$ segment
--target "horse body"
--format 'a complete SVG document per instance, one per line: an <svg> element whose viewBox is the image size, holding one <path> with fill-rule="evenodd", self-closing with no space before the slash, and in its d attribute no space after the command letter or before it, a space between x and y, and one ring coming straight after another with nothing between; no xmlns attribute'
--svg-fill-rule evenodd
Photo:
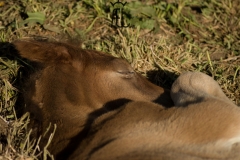
<svg viewBox="0 0 240 160"><path fill-rule="evenodd" d="M113 111L98 118L95 122L89 135L85 140L86 142L81 144L70 159L77 159L81 157L83 159L122 159L126 160L135 159L191 159L195 160L202 159L232 159L236 160L240 158L240 148L239 144L240 140L240 109L231 102L225 99L220 89L216 91L219 93L210 94L206 92L205 88L200 88L199 84L204 85L211 84L211 87L219 87L215 81L203 73L195 72L188 72L180 76L175 82L172 87L171 95L173 96L175 107L167 108L161 105L150 102L131 102L127 104L122 108ZM193 82L189 76L201 78L207 80L207 84L200 83L196 85L188 85L184 82ZM192 98L182 99L182 94L186 94L189 86L191 87L191 93ZM186 84L179 86L179 81ZM198 91L193 89L198 87ZM213 96L217 94L220 97ZM194 97L192 95L199 95ZM181 105L178 104L180 100ZM199 97L201 100L199 103ZM204 94L199 93L204 92Z"/></svg>
<svg viewBox="0 0 240 160"><path fill-rule="evenodd" d="M180 76L174 83L170 92L149 82L139 74L135 72L129 64L125 61L97 51L85 50L70 44L57 42L21 41L13 42L20 56L36 63L39 69L31 75L23 92L26 105L26 110L32 113L39 129L41 135L48 126L49 122L57 124L57 129L49 149L58 159L125 159L235 159L240 158L238 153L240 137L240 110L224 94L219 86L213 79L202 73L196 72L188 72Z"/></svg>

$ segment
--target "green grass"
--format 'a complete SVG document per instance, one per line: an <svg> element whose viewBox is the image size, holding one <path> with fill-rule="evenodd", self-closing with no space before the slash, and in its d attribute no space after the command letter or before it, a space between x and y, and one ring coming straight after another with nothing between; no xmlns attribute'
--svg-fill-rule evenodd
<svg viewBox="0 0 240 160"><path fill-rule="evenodd" d="M93 49L103 51L118 57L122 57L128 60L137 71L144 75L149 77L156 84L170 88L171 84L178 75L185 71L201 71L213 77L221 86L225 94L238 105L240 106L240 35L240 2L236 0L232 1L228 0L210 0L206 1L194 0L181 0L176 3L172 0L161 1L159 0L151 0L146 2L126 0L121 2L128 2L124 8L125 14L125 22L132 26L127 28L115 28L111 26L111 15L113 8L110 2L114 3L114 0L96 0L70 1L60 0L56 1L32 0L6 1L0 0L0 42L11 42L20 38L35 36L41 36L57 40L65 39L72 37L82 40L82 48ZM26 115L21 118L17 118L14 108L19 105L15 103L18 90L12 86L15 83L20 65L17 60L10 60L1 55L0 60L0 136L0 159L12 159L16 158L35 159L49 155L47 148L43 151L39 151L38 146L38 140L30 139L27 125L30 116ZM0 53L8 52L0 47Z"/></svg>

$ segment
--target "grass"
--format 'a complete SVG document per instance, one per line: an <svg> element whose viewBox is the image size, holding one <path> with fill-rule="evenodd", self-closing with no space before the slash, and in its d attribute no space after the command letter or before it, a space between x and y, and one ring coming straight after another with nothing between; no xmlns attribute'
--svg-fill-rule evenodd
<svg viewBox="0 0 240 160"><path fill-rule="evenodd" d="M110 2L114 3L114 0L85 0L81 1L73 0L71 2L64 0L53 1L35 0L21 0L17 1L11 0L8 1L0 0L0 42L11 42L17 39L32 36L39 36L57 40L73 37L81 40L83 48L99 50L113 55L127 59L137 71L146 76L154 83L169 88L178 75L185 71L201 71L213 77L220 85L226 95L238 105L240 106L240 24L240 2L236 0L232 1L228 0L210 0L206 1L194 0L181 0L176 2L173 0L167 0L134 1L130 0L122 1L127 3L124 9L125 17L125 23L130 25L130 27L124 28L116 28L111 25L111 14L114 8ZM27 125L29 121L29 115L27 114L20 117L16 116L15 108L19 105L15 103L18 93L18 89L13 87L19 74L18 70L21 66L18 60L10 60L3 56L8 52L4 48L1 44L0 53L0 116L0 159L41 159L51 159L46 147L43 151L39 151L38 144L40 139L31 139L29 130Z"/></svg>

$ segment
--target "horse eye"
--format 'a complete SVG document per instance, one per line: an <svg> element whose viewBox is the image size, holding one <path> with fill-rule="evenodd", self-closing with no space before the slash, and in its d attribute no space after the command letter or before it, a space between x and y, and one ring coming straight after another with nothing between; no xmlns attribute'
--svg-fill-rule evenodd
<svg viewBox="0 0 240 160"><path fill-rule="evenodd" d="M117 73L118 73L124 78L129 79L133 77L135 72L133 71L117 71Z"/></svg>

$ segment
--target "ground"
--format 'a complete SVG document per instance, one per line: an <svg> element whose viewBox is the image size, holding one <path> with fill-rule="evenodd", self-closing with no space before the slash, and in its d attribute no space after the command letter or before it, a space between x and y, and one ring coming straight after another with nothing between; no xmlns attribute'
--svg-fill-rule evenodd
<svg viewBox="0 0 240 160"><path fill-rule="evenodd" d="M201 71L213 77L220 85L226 95L238 105L240 106L240 15L240 0L208 0L204 1L198 0L152 0L146 1L121 0L122 5L115 0L85 0L81 1L73 0L69 1L65 0L55 0L51 1L45 0L0 0L0 111L0 159L37 159L42 156L50 158L47 148L40 153L36 142L29 138L30 133L26 130L29 119L28 113L17 119L15 111L18 104L15 104L16 98L18 94L18 89L14 87L18 77L21 77L18 71L21 66L18 60L10 60L5 57L8 51L4 42L11 42L20 38L32 37L36 38L40 38L44 37L53 40L63 40L72 39L77 41L84 48L99 50L115 56L127 59L137 71L145 76L155 84L170 88L172 83L178 75L185 71ZM116 27L114 20L115 8L122 8L124 21L124 25L129 27ZM124 2L128 2L123 6Z"/></svg>

